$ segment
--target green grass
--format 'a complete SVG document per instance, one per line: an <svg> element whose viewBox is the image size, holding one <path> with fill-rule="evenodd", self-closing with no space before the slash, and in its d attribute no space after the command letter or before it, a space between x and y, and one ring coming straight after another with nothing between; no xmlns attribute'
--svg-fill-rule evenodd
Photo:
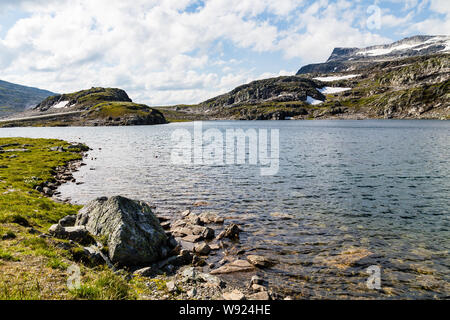
<svg viewBox="0 0 450 320"><path fill-rule="evenodd" d="M145 105L137 104L130 102L105 102L95 105L88 113L89 118L109 118L107 117L116 118L120 118L126 115L132 114L136 114L141 116L145 116L152 113L152 109Z"/></svg>
<svg viewBox="0 0 450 320"><path fill-rule="evenodd" d="M137 298L135 291L133 289L125 279L123 275L117 274L107 268L101 272L93 279L84 279L83 283L78 289L74 289L70 291L72 298L77 299L100 300L132 300Z"/></svg>
<svg viewBox="0 0 450 320"><path fill-rule="evenodd" d="M115 274L105 266L92 267L80 259L84 251L80 245L68 248L69 241L50 238L42 238L35 234L29 232L31 227L41 232L47 232L49 226L68 214L76 214L81 207L68 204L57 203L34 190L35 186L45 181L54 181L55 168L64 165L69 161L81 159L80 149L65 149L70 151L61 152L49 151L53 147L58 146L69 147L68 143L59 140L49 139L0 138L0 145L17 144L10 147L4 147L3 151L13 148L28 148L30 152L16 152L17 157L10 158L11 152L0 153L0 300L45 299L91 299L112 300L136 299L145 286L143 282L138 280L128 281L124 275ZM76 263L82 270L82 284L80 289L71 291L67 287L66 282L68 277L67 268Z"/></svg>
<svg viewBox="0 0 450 320"><path fill-rule="evenodd" d="M0 138L0 145L14 143L18 143L20 148L26 148L32 152L0 153L0 223L17 223L25 226L30 225L38 227L46 227L67 215L76 213L80 207L66 204L56 203L50 199L41 195L38 191L34 190L36 186L44 181L55 181L53 174L55 168L61 166L70 161L75 160L80 160L81 156L76 149L71 152L58 152L50 151L51 147L59 146L68 147L67 143L57 140L14 138ZM11 154L17 156L11 158Z"/></svg>

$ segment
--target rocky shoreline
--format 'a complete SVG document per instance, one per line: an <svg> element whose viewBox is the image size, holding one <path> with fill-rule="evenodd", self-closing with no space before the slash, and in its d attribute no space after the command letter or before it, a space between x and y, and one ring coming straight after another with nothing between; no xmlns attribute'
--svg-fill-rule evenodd
<svg viewBox="0 0 450 320"><path fill-rule="evenodd" d="M88 266L108 265L114 272L122 274L127 278L138 278L154 288L151 295L142 298L167 300L171 299L218 300L257 300L288 299L273 291L261 275L261 270L272 266L276 263L266 257L248 254L239 245L241 228L235 224L227 224L224 219L215 214L207 212L199 213L189 209L177 214L178 219L174 220L154 215L151 204L141 201L128 199L120 196L95 199L81 209L78 214L65 217L49 228L48 232L39 236L44 238L68 240L64 248L75 252L74 257L81 263ZM62 184L68 182L76 182L72 174L84 164L82 160L70 162L54 170L54 182L45 181L35 188L44 195L58 201L55 197L59 195L57 188ZM73 148L79 149L84 157L89 149L85 145L77 144ZM159 281L166 284L164 290L154 284ZM239 281L232 281L233 275L239 275ZM55 149L54 152L62 152L66 150ZM199 201L194 207L203 205Z"/></svg>

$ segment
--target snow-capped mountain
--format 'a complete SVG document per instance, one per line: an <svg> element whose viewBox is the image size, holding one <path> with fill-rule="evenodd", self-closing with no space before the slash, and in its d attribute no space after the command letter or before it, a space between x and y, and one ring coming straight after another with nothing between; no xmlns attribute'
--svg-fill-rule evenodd
<svg viewBox="0 0 450 320"><path fill-rule="evenodd" d="M450 53L450 36L446 35L438 36L414 36L400 40L391 44L371 46L366 48L335 48L329 58L325 63L308 65L301 68L297 74L302 74L314 72L326 73L333 72L338 72L356 70L360 67L365 67L373 62L388 61L408 57L444 53Z"/></svg>

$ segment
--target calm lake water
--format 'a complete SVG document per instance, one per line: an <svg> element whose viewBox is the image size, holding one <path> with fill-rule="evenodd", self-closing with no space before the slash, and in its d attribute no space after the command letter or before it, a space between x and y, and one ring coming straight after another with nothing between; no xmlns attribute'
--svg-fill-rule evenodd
<svg viewBox="0 0 450 320"><path fill-rule="evenodd" d="M135 127L52 128L16 128L0 129L0 137L20 136L25 137L55 138L86 143L93 149L75 178L84 185L67 184L60 188L63 197L69 197L76 203L83 204L98 196L119 194L133 198L148 200L156 206L159 214L175 218L196 201L205 200L209 205L196 209L216 212L242 226L241 246L249 253L265 255L278 261L277 266L262 273L270 282L271 286L300 298L445 298L450 296L450 214L450 121L398 121L394 120L342 121L260 121L203 122L203 128L216 128L224 132L228 128L280 129L280 162L278 174L271 176L260 176L260 167L252 165L175 165L171 163L171 134L176 129L193 130L193 123L178 123L166 125ZM381 291L367 289L366 282L368 276L366 269L373 264L381 268Z"/></svg>

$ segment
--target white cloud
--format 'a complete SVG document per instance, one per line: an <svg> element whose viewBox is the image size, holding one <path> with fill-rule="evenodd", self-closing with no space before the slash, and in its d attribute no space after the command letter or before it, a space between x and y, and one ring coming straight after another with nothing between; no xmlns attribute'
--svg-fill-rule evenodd
<svg viewBox="0 0 450 320"><path fill-rule="evenodd" d="M52 0L22 0L2 2L4 8L13 4L28 13L28 17L19 19L0 41L0 64L2 78L7 80L48 89L57 92L69 92L93 86L111 86L124 88L135 101L157 105L198 102L252 80L270 76L285 75L287 71L265 73L262 66L256 70L248 62L250 58L237 57L228 51L243 50L249 54L275 54L281 59L298 59L298 65L326 60L334 47L351 46L364 46L388 42L388 38L366 29L364 25L365 6L358 2L342 0L333 1L321 0L310 4L305 0L208 0L194 11L188 12L184 10L199 1L193 0L136 0L131 2L120 0L80 0L76 1ZM387 14L382 22L390 26L400 26L410 21L411 15L400 18ZM431 0L430 7L436 8L449 5L447 1ZM422 25L415 24L417 30L430 29L434 21L424 21ZM410 0L408 6L413 7L416 1Z"/></svg>

